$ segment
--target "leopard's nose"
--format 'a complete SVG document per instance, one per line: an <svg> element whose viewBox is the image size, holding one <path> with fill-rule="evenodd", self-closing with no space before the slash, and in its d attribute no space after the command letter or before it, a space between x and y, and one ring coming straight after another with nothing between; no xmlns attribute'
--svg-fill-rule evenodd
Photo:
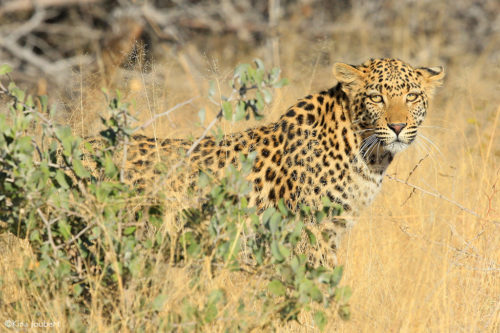
<svg viewBox="0 0 500 333"><path fill-rule="evenodd" d="M399 134L402 130L402 129L406 127L408 125L405 123L392 123L388 124L388 127L396 133L396 135L400 135Z"/></svg>

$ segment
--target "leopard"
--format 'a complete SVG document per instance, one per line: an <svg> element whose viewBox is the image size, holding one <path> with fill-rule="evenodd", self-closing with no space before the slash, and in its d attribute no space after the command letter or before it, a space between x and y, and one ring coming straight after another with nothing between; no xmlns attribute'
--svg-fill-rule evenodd
<svg viewBox="0 0 500 333"><path fill-rule="evenodd" d="M242 131L225 135L221 141L209 136L199 139L194 146L192 141L179 139L160 139L139 135L134 137L130 144L128 156L128 166L138 182L159 157L174 156L178 150L189 151L184 158L194 168L190 180L195 179L199 170L208 170L219 178L230 164L240 168L240 155L255 154L254 163L247 179L254 185L247 201L260 212L269 207L277 207L281 200L291 211L296 212L303 206L319 208L324 197L341 208L341 215L330 218L329 224L334 234L330 246L334 250L338 248L342 234L351 228L363 210L372 203L381 188L385 173L396 155L408 148L417 138L419 129L426 116L430 100L433 96L436 88L443 84L444 67L413 67L402 60L391 58L372 58L359 65L351 65L339 62L333 65L333 77L337 82L333 87L304 97L286 110L277 121Z"/></svg>

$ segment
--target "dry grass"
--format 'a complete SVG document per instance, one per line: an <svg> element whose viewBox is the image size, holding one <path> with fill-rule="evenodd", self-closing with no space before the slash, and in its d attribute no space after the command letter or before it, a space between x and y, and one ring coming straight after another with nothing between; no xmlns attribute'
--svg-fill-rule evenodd
<svg viewBox="0 0 500 333"><path fill-rule="evenodd" d="M428 331L451 332L500 332L500 113L498 40L484 40L485 50L477 54L467 55L459 45L448 45L443 34L413 36L399 19L392 22L397 28L390 39L383 41L373 33L369 24L352 16L351 24L358 24L358 33L335 36L328 40L307 40L298 33L282 31L279 59L285 77L291 78L291 84L279 93L269 111L268 121L274 119L298 98L334 84L330 66L335 61L359 62L369 57L388 56L400 57L415 65L439 65L442 59L447 59L447 79L444 86L437 94L421 133L427 137L399 155L387 173L409 184L386 179L381 194L346 237L339 254L339 262L345 265L343 283L351 286L354 292L351 301L352 319L346 323L333 318L325 331L356 332L415 332ZM265 56L267 49L255 49L243 58L225 61L223 50L207 50L208 55L202 56L188 47L173 55L167 49L165 59L158 59L149 74L141 74L141 70L126 72L116 80L115 86L128 92L128 96L136 101L136 110L143 121L188 98L205 95L209 79L216 79L223 85L235 63L249 61L255 56ZM145 132L162 137L185 137L188 133L199 134L201 128L194 126L199 108L207 108L207 124L215 114L216 108L201 97L187 107L157 121ZM185 284L190 272L160 263L150 279L152 285L142 291L154 298L159 291L168 291L170 296L161 314L166 315L185 295L196 301L197 292ZM223 271L212 277L207 269L205 285L207 289L222 287L229 291L227 309L229 316L235 316L239 298L251 297L260 281L254 281L251 276ZM74 99L69 118L77 132L92 134L101 98L90 84L84 83L80 97ZM55 299L48 303L44 295L37 295L45 311L60 319L64 327L72 318L61 313ZM315 330L312 318L304 314L298 322L282 328L278 331L306 332ZM114 331L106 323L99 308L93 308L89 318L91 330ZM223 123L226 134L251 125ZM134 294L127 295L129 311L133 308ZM224 324L220 322L213 327L213 331L222 331ZM166 217L166 231L174 223ZM12 315L22 316L22 312L9 310ZM426 194L422 189L439 195ZM249 308L248 319L253 315ZM129 312L132 317L141 315ZM33 315L25 313L24 319Z"/></svg>

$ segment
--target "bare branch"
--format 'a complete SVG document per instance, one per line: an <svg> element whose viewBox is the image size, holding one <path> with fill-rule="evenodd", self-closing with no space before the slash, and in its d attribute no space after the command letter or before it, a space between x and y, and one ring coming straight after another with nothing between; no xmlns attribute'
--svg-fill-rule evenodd
<svg viewBox="0 0 500 333"><path fill-rule="evenodd" d="M191 103L191 102L196 99L200 97L198 96L190 99L186 101L176 104L175 106L164 112L156 115L142 125L135 129L134 129L133 133L134 133L147 127L152 124L155 120L159 118L167 115L181 107Z"/></svg>
<svg viewBox="0 0 500 333"><path fill-rule="evenodd" d="M207 126L202 134L192 145L188 151L187 150L186 156L190 156L190 155L199 144L206 136L211 128L217 123L217 121L221 119L223 114L222 110L220 110L216 117L213 119L211 123Z"/></svg>
<svg viewBox="0 0 500 333"><path fill-rule="evenodd" d="M21 11L27 11L32 10L35 8L58 7L67 7L73 5L87 5L103 1L101 0L13 0L15 1L10 1L0 7L0 16L10 13Z"/></svg>
<svg viewBox="0 0 500 333"><path fill-rule="evenodd" d="M91 58L87 56L77 56L72 58L64 59L58 61L54 63L50 62L34 53L29 49L21 47L16 41L9 38L4 39L0 39L0 46L6 49L13 54L19 57L35 66L45 73L54 77L54 74L78 64L87 64L91 62Z"/></svg>
<svg viewBox="0 0 500 333"><path fill-rule="evenodd" d="M390 176L391 175L386 175L386 177L392 180L406 185L420 191L424 193L438 198L446 201L456 206L462 210L476 217L481 218L481 216L475 212L465 207L459 203L442 195L442 194L429 191L420 187L416 185L411 184L404 180Z"/></svg>
<svg viewBox="0 0 500 333"><path fill-rule="evenodd" d="M9 32L9 36L8 39L16 41L21 37L26 35L32 32L39 26L40 26L47 17L47 12L44 10L37 10L31 17L30 19L15 29Z"/></svg>
<svg viewBox="0 0 500 333"><path fill-rule="evenodd" d="M53 239L51 228L51 225L46 218L42 212L40 208L38 208L37 211L38 214L42 220L45 225L47 229L47 231L49 242L53 248L54 254L57 258L57 252L58 248L55 243Z"/></svg>
<svg viewBox="0 0 500 333"><path fill-rule="evenodd" d="M77 234L74 236L69 240L62 244L57 247L58 249L71 244L72 243L76 241L86 232L95 225L93 223L88 225Z"/></svg>

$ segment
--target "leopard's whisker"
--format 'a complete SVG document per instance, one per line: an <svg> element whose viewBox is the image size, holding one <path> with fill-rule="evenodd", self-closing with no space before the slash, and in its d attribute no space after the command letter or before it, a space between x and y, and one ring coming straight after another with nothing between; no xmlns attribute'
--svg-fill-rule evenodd
<svg viewBox="0 0 500 333"><path fill-rule="evenodd" d="M442 152L441 151L438 146L433 143L432 140L431 140L422 134L420 133L419 133L416 135L422 137L422 139L423 139L430 143L440 154L444 159L444 156Z"/></svg>
<svg viewBox="0 0 500 333"><path fill-rule="evenodd" d="M377 163L379 163L379 157L380 147L381 141L378 141L376 150L377 152Z"/></svg>
<svg viewBox="0 0 500 333"><path fill-rule="evenodd" d="M364 159L368 150L378 139L375 134L373 134L364 140L360 148L360 154L363 153L363 159Z"/></svg>
<svg viewBox="0 0 500 333"><path fill-rule="evenodd" d="M427 149L424 149L420 140L416 140L414 141L416 145L415 148L416 146L419 150L420 151L424 153L424 154L428 153L427 154L429 153L425 150Z"/></svg>
<svg viewBox="0 0 500 333"><path fill-rule="evenodd" d="M415 142L416 142L423 147L425 147L424 152L430 157L432 161L432 165L435 173L437 173L437 167L441 168L441 166L440 162L435 159L434 156L432 149L431 150L429 144L424 141L420 140L416 140Z"/></svg>
<svg viewBox="0 0 500 333"><path fill-rule="evenodd" d="M362 157L362 154L367 146L375 139L375 135L370 135L370 136L364 139L363 140L360 146L358 153L354 156L353 160L355 161Z"/></svg>
<svg viewBox="0 0 500 333"><path fill-rule="evenodd" d="M368 131L375 131L375 129L362 129L364 130L359 130L354 133L362 133Z"/></svg>
<svg viewBox="0 0 500 333"><path fill-rule="evenodd" d="M445 127L437 126L436 126L420 125L419 128L426 128L439 129L447 131L451 130L450 129Z"/></svg>
<svg viewBox="0 0 500 333"><path fill-rule="evenodd" d="M364 143L362 147L361 146L361 150L363 150L363 151L369 148L376 140L376 138L372 138L372 139Z"/></svg>
<svg viewBox="0 0 500 333"><path fill-rule="evenodd" d="M374 150L378 143L380 143L380 141L376 140L371 146L370 150L369 148L368 156L370 156Z"/></svg>
<svg viewBox="0 0 500 333"><path fill-rule="evenodd" d="M375 135L370 135L370 136L364 139L361 144L360 149L361 150L363 150L366 146L367 145L372 142L375 138Z"/></svg>
<svg viewBox="0 0 500 333"><path fill-rule="evenodd" d="M366 156L370 156L371 152L373 149L373 148L378 141L378 138L375 136L373 140L371 140L369 145L367 146L365 151L363 155L363 159L367 158L366 157Z"/></svg>

